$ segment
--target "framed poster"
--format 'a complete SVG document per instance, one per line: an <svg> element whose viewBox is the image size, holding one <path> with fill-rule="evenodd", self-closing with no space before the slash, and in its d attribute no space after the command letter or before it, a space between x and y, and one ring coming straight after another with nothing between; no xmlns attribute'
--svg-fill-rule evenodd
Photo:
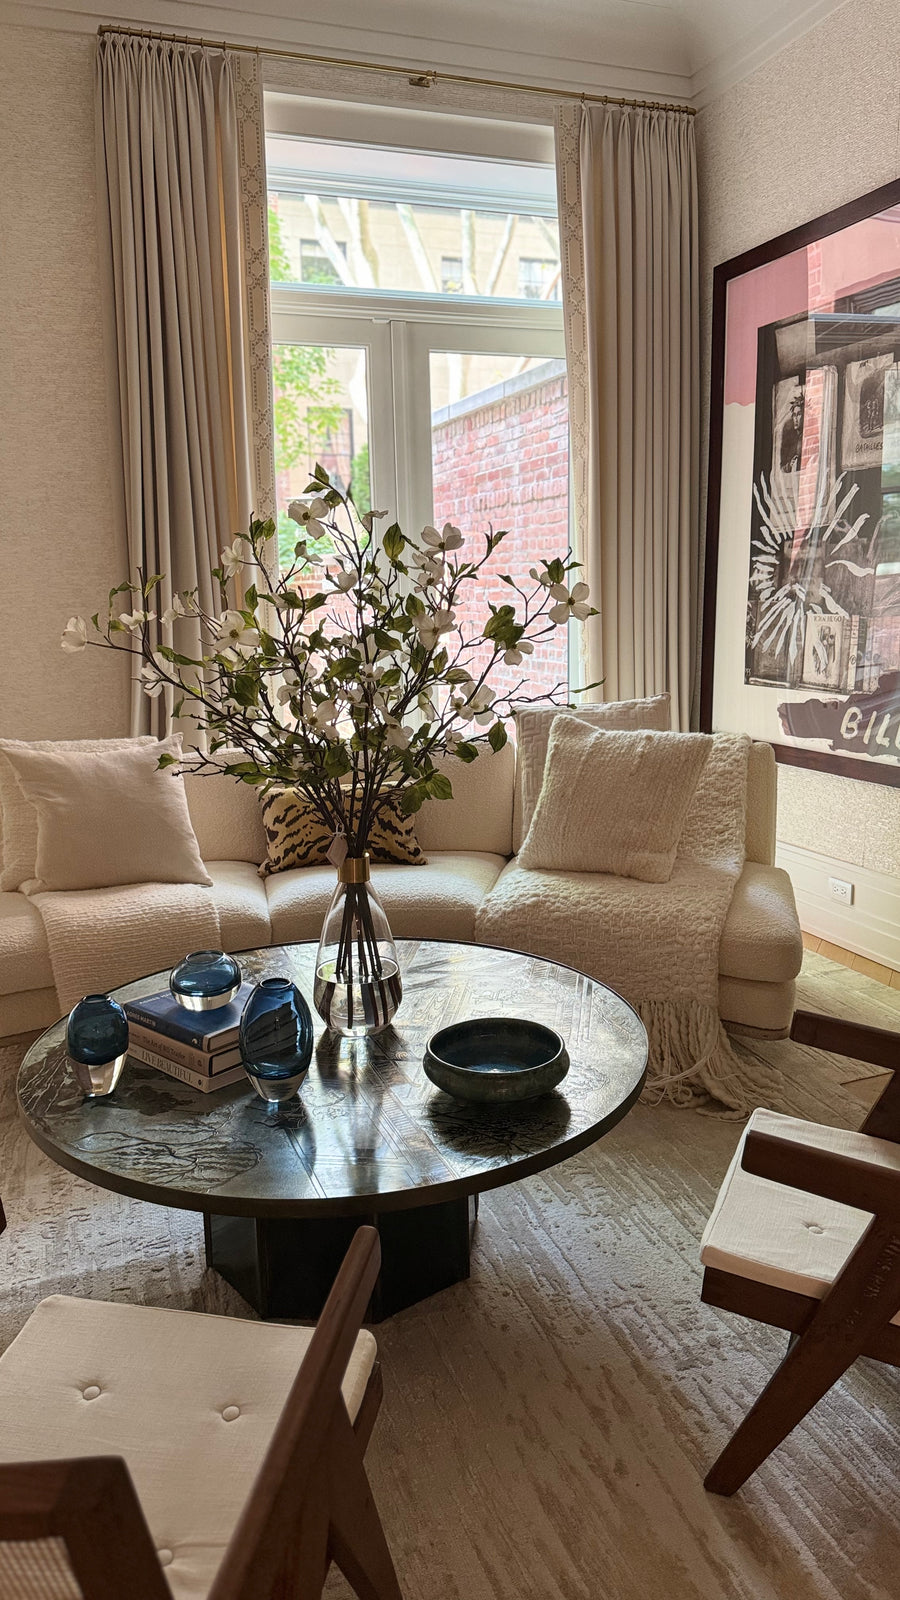
<svg viewBox="0 0 900 1600"><path fill-rule="evenodd" d="M774 744L779 760L900 787L900 185L900 180L717 267L714 279L712 379L701 720L703 729L744 731Z"/></svg>

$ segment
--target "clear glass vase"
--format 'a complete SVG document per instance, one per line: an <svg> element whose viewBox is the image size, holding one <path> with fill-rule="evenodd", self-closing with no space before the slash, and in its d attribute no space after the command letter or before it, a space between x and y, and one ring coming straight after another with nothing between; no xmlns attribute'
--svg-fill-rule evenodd
<svg viewBox="0 0 900 1600"><path fill-rule="evenodd" d="M385 911L369 880L369 858L367 854L345 860L338 869L339 881L325 919L317 953L314 995L316 1009L331 1031L352 1038L364 1038L382 1031L391 1021L402 999L402 985L396 948Z"/></svg>

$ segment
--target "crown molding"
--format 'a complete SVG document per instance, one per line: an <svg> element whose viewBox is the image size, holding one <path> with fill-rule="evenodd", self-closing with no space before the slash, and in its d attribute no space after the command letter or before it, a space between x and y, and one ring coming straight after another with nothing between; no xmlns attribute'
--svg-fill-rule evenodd
<svg viewBox="0 0 900 1600"><path fill-rule="evenodd" d="M193 3L188 7L165 0L128 0L112 13L85 9L74 0L0 0L0 23L62 31L92 33L102 24L140 27L258 46L262 51L284 49L362 59L370 63L421 69L428 67L502 79L524 85L546 85L550 95L558 89L688 101L691 80L687 71L647 69L622 63L554 56L544 49L501 48L443 38L323 22L224 5Z"/></svg>
<svg viewBox="0 0 900 1600"><path fill-rule="evenodd" d="M691 75L688 95L691 103L700 111L729 89L750 76L767 62L846 5L849 0L810 0L809 4L774 29L770 24L753 29L735 46L714 57Z"/></svg>

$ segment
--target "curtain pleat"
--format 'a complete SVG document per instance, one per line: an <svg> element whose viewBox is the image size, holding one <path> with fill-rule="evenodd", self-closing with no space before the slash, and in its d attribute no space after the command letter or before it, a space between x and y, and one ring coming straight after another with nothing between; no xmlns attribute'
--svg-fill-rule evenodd
<svg viewBox="0 0 900 1600"><path fill-rule="evenodd" d="M203 608L217 611L220 599L210 570L220 564L220 550L257 515L271 513L271 384L268 378L267 256L264 231L255 217L248 223L248 202L264 203L264 176L247 183L247 151L256 166L264 160L258 86L240 82L241 71L257 69L223 50L108 34L100 38L98 67L102 141L109 205L127 537L131 575L165 573L152 605L159 613L171 603L173 593L197 587ZM132 731L166 732L171 708L163 698L148 701L135 683L132 704ZM177 647L187 655L201 652L197 625L180 622ZM245 246L251 233L258 241L252 253ZM172 643L165 629L159 642Z"/></svg>
<svg viewBox="0 0 900 1600"><path fill-rule="evenodd" d="M557 123L557 162L560 185L564 304L569 362L577 546L599 615L585 626L583 641L585 682L603 678L602 699L623 699L670 692L674 728L690 726L699 560L698 508L698 256L696 166L692 118L682 113L597 104L561 108Z"/></svg>

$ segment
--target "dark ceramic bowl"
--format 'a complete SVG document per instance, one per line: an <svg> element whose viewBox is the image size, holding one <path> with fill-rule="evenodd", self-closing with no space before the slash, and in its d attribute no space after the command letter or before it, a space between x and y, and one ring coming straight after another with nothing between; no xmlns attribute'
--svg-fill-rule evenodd
<svg viewBox="0 0 900 1600"><path fill-rule="evenodd" d="M564 1078L570 1063L563 1040L554 1030L537 1023L507 1018L476 1018L454 1024L436 1032L428 1042L423 1067L430 1081L457 1099L490 1103L506 1103L535 1098L553 1089Z"/></svg>

